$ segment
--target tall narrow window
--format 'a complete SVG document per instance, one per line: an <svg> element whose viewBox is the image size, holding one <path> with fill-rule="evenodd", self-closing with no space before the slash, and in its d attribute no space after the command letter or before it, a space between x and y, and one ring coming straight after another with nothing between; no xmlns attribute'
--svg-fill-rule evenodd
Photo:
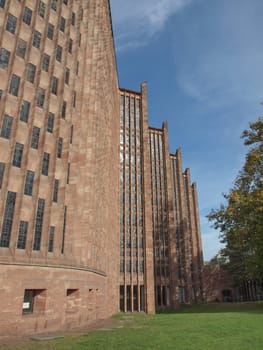
<svg viewBox="0 0 263 350"><path fill-rule="evenodd" d="M42 231L44 212L45 204L45 200L40 198L38 200L38 206L36 215L35 228L34 242L33 246L33 250L40 250L41 240Z"/></svg>
<svg viewBox="0 0 263 350"><path fill-rule="evenodd" d="M76 107L76 91L73 91L73 107Z"/></svg>
<svg viewBox="0 0 263 350"><path fill-rule="evenodd" d="M70 144L72 144L73 140L73 129L74 129L73 125L71 125L70 136Z"/></svg>
<svg viewBox="0 0 263 350"><path fill-rule="evenodd" d="M51 93L57 95L58 83L58 78L53 76L52 78L51 85Z"/></svg>
<svg viewBox="0 0 263 350"><path fill-rule="evenodd" d="M5 163L0 162L0 189L2 188L2 184L4 175L5 167Z"/></svg>
<svg viewBox="0 0 263 350"><path fill-rule="evenodd" d="M42 108L44 107L45 95L45 90L42 88L38 88L37 97L37 103L36 103L38 107Z"/></svg>
<svg viewBox="0 0 263 350"><path fill-rule="evenodd" d="M30 102L29 102L25 100L23 100L21 104L20 112L20 116L19 116L21 121L26 122L28 121L30 106Z"/></svg>
<svg viewBox="0 0 263 350"><path fill-rule="evenodd" d="M49 153L44 152L43 156L42 171L42 175L44 175L48 176L49 162L49 157L50 157Z"/></svg>
<svg viewBox="0 0 263 350"><path fill-rule="evenodd" d="M50 112L49 112L48 116L47 131L51 133L53 132L54 120L54 113Z"/></svg>
<svg viewBox="0 0 263 350"><path fill-rule="evenodd" d="M64 218L63 223L62 238L61 253L64 254L64 250L65 236L66 228L67 212L67 206L65 206L64 209Z"/></svg>
<svg viewBox="0 0 263 350"><path fill-rule="evenodd" d="M41 38L41 33L37 31L34 31L33 37L33 41L32 45L37 48L40 48Z"/></svg>
<svg viewBox="0 0 263 350"><path fill-rule="evenodd" d="M31 148L38 149L39 138L40 132L40 128L33 126L32 133L31 144Z"/></svg>
<svg viewBox="0 0 263 350"><path fill-rule="evenodd" d="M11 14L9 13L7 17L6 26L6 30L13 34L15 33L16 28L17 18Z"/></svg>
<svg viewBox="0 0 263 350"><path fill-rule="evenodd" d="M51 9L55 11L57 10L57 0L51 0Z"/></svg>
<svg viewBox="0 0 263 350"><path fill-rule="evenodd" d="M0 0L0 8L4 8L5 6L5 0Z"/></svg>
<svg viewBox="0 0 263 350"><path fill-rule="evenodd" d="M36 66L34 64L30 63L28 63L27 71L26 76L26 80L32 83L34 83L35 76L36 70Z"/></svg>
<svg viewBox="0 0 263 350"><path fill-rule="evenodd" d="M33 186L35 173L32 171L28 170L26 176L24 192L25 195L29 195L32 196Z"/></svg>
<svg viewBox="0 0 263 350"><path fill-rule="evenodd" d="M0 48L0 68L5 69L7 69L9 62L10 55L10 51L9 51L4 48Z"/></svg>
<svg viewBox="0 0 263 350"><path fill-rule="evenodd" d="M66 109L67 105L66 101L63 101L62 106L61 116L64 120L66 117Z"/></svg>
<svg viewBox="0 0 263 350"><path fill-rule="evenodd" d="M50 60L50 56L44 53L43 55L42 62L42 70L46 71L47 73L49 69Z"/></svg>
<svg viewBox="0 0 263 350"><path fill-rule="evenodd" d="M16 198L16 194L17 193L8 191L7 194L5 208L3 220L2 231L0 239L0 247L8 247L9 245L12 227L13 222L14 210Z"/></svg>
<svg viewBox="0 0 263 350"><path fill-rule="evenodd" d="M69 184L70 174L70 163L68 163L67 176L67 178L66 183Z"/></svg>
<svg viewBox="0 0 263 350"><path fill-rule="evenodd" d="M13 118L7 115L4 115L2 123L1 131L0 136L1 137L8 139L10 138L11 131L12 127Z"/></svg>
<svg viewBox="0 0 263 350"><path fill-rule="evenodd" d="M40 0L39 2L38 11L38 15L43 18L45 17L45 12L46 6L44 2Z"/></svg>
<svg viewBox="0 0 263 350"><path fill-rule="evenodd" d="M64 32L65 30L66 21L64 17L61 16L60 19L60 23L59 27L60 31Z"/></svg>
<svg viewBox="0 0 263 350"><path fill-rule="evenodd" d="M54 24L53 26L50 22L48 25L47 36L48 39L53 40L54 32Z"/></svg>
<svg viewBox="0 0 263 350"><path fill-rule="evenodd" d="M81 45L81 34L79 32L79 37L78 42L79 48Z"/></svg>
<svg viewBox="0 0 263 350"><path fill-rule="evenodd" d="M56 60L60 62L61 62L62 58L62 47L59 45L57 45L56 48Z"/></svg>
<svg viewBox="0 0 263 350"><path fill-rule="evenodd" d="M14 74L13 73L11 80L9 88L9 93L14 96L18 96L18 92L20 83L20 77Z"/></svg>
<svg viewBox="0 0 263 350"><path fill-rule="evenodd" d="M58 142L57 157L60 158L62 157L62 151L63 143L63 139L60 137L59 136Z"/></svg>
<svg viewBox="0 0 263 350"><path fill-rule="evenodd" d="M0 90L0 99L1 99L3 94L3 90L1 88Z"/></svg>
<svg viewBox="0 0 263 350"><path fill-rule="evenodd" d="M57 179L54 180L53 196L53 202L58 202L58 196L59 180Z"/></svg>
<svg viewBox="0 0 263 350"><path fill-rule="evenodd" d="M23 40L19 38L18 40L16 52L16 55L22 58L25 58L25 56L27 45L26 41Z"/></svg>
<svg viewBox="0 0 263 350"><path fill-rule="evenodd" d="M26 245L26 240L28 228L28 222L26 221L20 221L18 236L17 247L19 249L25 249Z"/></svg>
<svg viewBox="0 0 263 350"><path fill-rule="evenodd" d="M71 23L74 27L75 23L75 14L76 13L72 12L71 17Z"/></svg>
<svg viewBox="0 0 263 350"><path fill-rule="evenodd" d="M23 20L23 22L27 24L28 25L30 25L32 16L32 10L26 6L24 9Z"/></svg>
<svg viewBox="0 0 263 350"><path fill-rule="evenodd" d="M48 252L53 252L54 240L55 228L54 226L50 226L49 237L48 248Z"/></svg>
<svg viewBox="0 0 263 350"><path fill-rule="evenodd" d="M65 73L65 84L69 85L67 84L69 84L70 70L69 68L66 68Z"/></svg>
<svg viewBox="0 0 263 350"><path fill-rule="evenodd" d="M17 143L15 144L15 148L14 152L12 165L17 167L21 167L22 158L23 152L23 146L24 148L23 144Z"/></svg>
<svg viewBox="0 0 263 350"><path fill-rule="evenodd" d="M73 41L70 37L68 45L68 52L71 53L72 53Z"/></svg>

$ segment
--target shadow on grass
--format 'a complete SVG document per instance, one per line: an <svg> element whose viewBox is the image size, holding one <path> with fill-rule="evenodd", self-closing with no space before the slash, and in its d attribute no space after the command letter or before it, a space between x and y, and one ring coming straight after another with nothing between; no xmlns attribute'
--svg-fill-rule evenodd
<svg viewBox="0 0 263 350"><path fill-rule="evenodd" d="M189 305L182 305L179 309L175 310L166 310L158 311L157 314L174 314L187 313L191 314L192 313L225 313L227 312L231 313L235 312L244 313L263 313L263 301L258 301L258 302L226 303L204 303Z"/></svg>

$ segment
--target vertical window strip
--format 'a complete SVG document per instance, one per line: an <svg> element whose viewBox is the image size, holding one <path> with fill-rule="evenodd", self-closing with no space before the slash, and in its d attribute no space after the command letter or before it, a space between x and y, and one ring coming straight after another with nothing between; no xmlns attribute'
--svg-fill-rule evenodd
<svg viewBox="0 0 263 350"><path fill-rule="evenodd" d="M20 221L19 231L18 235L17 248L20 249L25 249L26 247L26 240L28 228L28 222L26 221Z"/></svg>
<svg viewBox="0 0 263 350"><path fill-rule="evenodd" d="M34 179L35 173L32 171L28 170L26 175L26 179L25 184L24 193L25 195L29 195L32 196L33 188Z"/></svg>
<svg viewBox="0 0 263 350"><path fill-rule="evenodd" d="M4 212L3 222L1 235L0 242L0 247L9 247L11 233L13 221L14 211L16 198L16 194L17 193L8 191L6 199L5 211Z"/></svg>
<svg viewBox="0 0 263 350"><path fill-rule="evenodd" d="M43 223L44 212L45 204L45 200L40 198L38 200L38 205L36 217L35 226L35 232L34 239L33 250L40 250L41 242L42 231Z"/></svg>
<svg viewBox="0 0 263 350"><path fill-rule="evenodd" d="M0 136L1 137L8 139L10 138L11 131L12 127L13 117L6 115L4 115L2 123L1 131Z"/></svg>
<svg viewBox="0 0 263 350"><path fill-rule="evenodd" d="M23 150L24 145L19 143L17 143L15 144L15 148L14 152L12 165L17 167L21 167L22 160Z"/></svg>
<svg viewBox="0 0 263 350"><path fill-rule="evenodd" d="M50 226L49 236L48 251L49 252L53 252L54 240L55 228L54 226Z"/></svg>
<svg viewBox="0 0 263 350"><path fill-rule="evenodd" d="M66 227L67 213L67 206L65 206L64 209L64 216L63 225L62 236L62 240L61 253L64 254L64 250L65 238Z"/></svg>
<svg viewBox="0 0 263 350"><path fill-rule="evenodd" d="M5 163L1 162L0 162L0 190L2 187L3 180L5 168Z"/></svg>
<svg viewBox="0 0 263 350"><path fill-rule="evenodd" d="M53 196L53 202L58 202L58 196L59 180L57 179L54 180Z"/></svg>
<svg viewBox="0 0 263 350"><path fill-rule="evenodd" d="M39 138L40 132L40 128L33 126L32 132L31 147L31 148L38 149Z"/></svg>

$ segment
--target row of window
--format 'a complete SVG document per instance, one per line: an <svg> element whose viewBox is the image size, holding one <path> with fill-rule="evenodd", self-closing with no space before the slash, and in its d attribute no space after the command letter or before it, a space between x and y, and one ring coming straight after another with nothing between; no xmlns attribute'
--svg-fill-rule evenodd
<svg viewBox="0 0 263 350"><path fill-rule="evenodd" d="M9 93L10 94L14 96L18 96L18 94L20 83L20 77L14 74L13 74L11 78L11 79L8 91ZM45 91L43 88L39 87L37 91L36 103L37 107L42 108L44 107L45 97ZM34 82L35 70L35 66L31 64L29 64L27 74L27 80L33 83ZM56 95L57 95L58 85L58 78L54 77L52 77L51 88L51 92ZM62 118L65 119L66 113L66 101L63 101L62 108ZM76 107L76 91L73 91L73 107ZM69 72L70 71L66 72L66 79L69 79Z"/></svg>
<svg viewBox="0 0 263 350"><path fill-rule="evenodd" d="M2 125L0 133L0 137L8 139L10 138L11 131L12 127L13 117L7 116L9 115L4 115L2 123ZM31 148L38 149L40 132L40 128L33 126L32 132L31 143ZM58 139L57 157L60 158L62 157L62 150L63 140L60 136ZM47 124L48 131L52 131L53 129L54 114L50 113L48 118L48 126Z"/></svg>
<svg viewBox="0 0 263 350"><path fill-rule="evenodd" d="M0 240L0 247L9 247L11 233L13 222L15 205L16 201L16 193L14 192L8 191L7 194L4 213L3 219L2 230ZM42 231L44 215L45 207L45 199L39 198L38 200L37 211L35 221L34 237L33 246L33 250L40 250ZM28 221L20 221L18 236L17 245L17 249L26 249L26 240L28 229ZM54 236L55 232L55 227L51 225L49 233L48 249L49 253L53 251ZM65 238L66 222L67 208L65 205L64 210L64 220L62 234L62 242L61 253L64 254L64 244ZM55 180L55 185L58 186L58 180ZM31 175L30 175L32 180L32 173Z"/></svg>

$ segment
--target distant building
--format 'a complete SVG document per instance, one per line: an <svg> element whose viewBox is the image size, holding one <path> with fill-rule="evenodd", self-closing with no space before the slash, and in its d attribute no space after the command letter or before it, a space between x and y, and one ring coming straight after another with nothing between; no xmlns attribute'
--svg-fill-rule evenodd
<svg viewBox="0 0 263 350"><path fill-rule="evenodd" d="M0 127L0 335L9 335L41 333L82 327L97 319L107 317L119 311L143 311L154 313L156 309L175 308L181 303L189 303L202 300L202 252L195 184L191 186L189 170L182 174L180 150L174 156L169 153L166 123L161 130L148 127L146 85L138 92L119 89L109 4L108 0L85 1L81 0L51 0L27 1L0 0Z"/></svg>

